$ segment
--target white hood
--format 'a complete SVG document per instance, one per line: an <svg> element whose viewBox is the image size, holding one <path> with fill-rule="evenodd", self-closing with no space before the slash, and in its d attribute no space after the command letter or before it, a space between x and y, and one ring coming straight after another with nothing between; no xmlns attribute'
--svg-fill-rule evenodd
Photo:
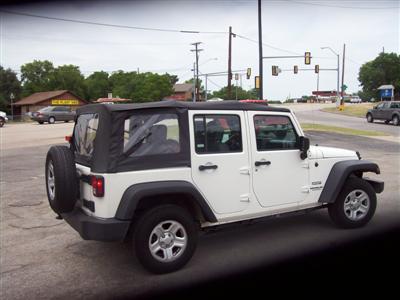
<svg viewBox="0 0 400 300"><path fill-rule="evenodd" d="M309 153L309 158L312 159L330 158L343 157L354 157L355 159L359 159L355 151L345 149L329 147L314 146L310 146Z"/></svg>

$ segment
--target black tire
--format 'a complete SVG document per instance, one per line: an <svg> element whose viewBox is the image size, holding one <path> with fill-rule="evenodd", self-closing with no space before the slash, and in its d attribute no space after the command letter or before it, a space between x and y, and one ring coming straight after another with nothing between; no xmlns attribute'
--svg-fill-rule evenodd
<svg viewBox="0 0 400 300"><path fill-rule="evenodd" d="M65 146L52 146L47 153L45 170L46 190L50 206L57 214L66 213L72 211L77 200L78 190L75 162L74 157L70 149ZM54 180L54 189L52 188L51 176Z"/></svg>
<svg viewBox="0 0 400 300"><path fill-rule="evenodd" d="M346 182L337 198L335 202L329 205L328 208L329 214L332 220L338 227L345 228L356 228L361 227L367 224L373 216L375 212L377 203L375 191L369 183L362 179L357 177L349 177ZM362 191L368 196L369 200L369 204L367 209L364 215L360 214L360 219L356 220L351 219L345 212L345 202L350 200L350 193L354 192L357 195L357 191ZM351 212L350 208L348 211ZM358 192L360 194L362 192Z"/></svg>
<svg viewBox="0 0 400 300"><path fill-rule="evenodd" d="M400 119L398 115L395 115L392 117L392 121L394 126L399 126L400 124Z"/></svg>
<svg viewBox="0 0 400 300"><path fill-rule="evenodd" d="M197 226L191 214L185 209L176 205L160 205L145 212L140 216L135 224L135 231L133 239L134 247L139 262L150 272L158 274L173 272L183 267L190 259L194 253L197 243L197 235L198 233ZM168 247L173 251L177 251L177 256L173 261L163 262L156 259L151 252L149 244L151 236L157 238L153 241L156 243L161 243L159 238L152 233L159 224L169 221L173 221L178 223L183 226L187 240L184 250L174 249L177 247ZM160 257L163 256L164 250L160 248ZM174 236L179 234L184 236L182 232L177 231ZM173 243L175 239L172 239L171 243ZM166 230L169 230L168 226ZM165 237L168 237L166 233Z"/></svg>
<svg viewBox="0 0 400 300"><path fill-rule="evenodd" d="M42 121L38 121L39 124L44 124L44 122Z"/></svg>
<svg viewBox="0 0 400 300"><path fill-rule="evenodd" d="M49 117L48 122L50 124L54 124L55 122L55 118L53 117Z"/></svg>
<svg viewBox="0 0 400 300"><path fill-rule="evenodd" d="M389 124L390 122L390 120L385 120L384 122L385 124Z"/></svg>
<svg viewBox="0 0 400 300"><path fill-rule="evenodd" d="M1 116L0 118L0 128L4 126L5 122L5 121Z"/></svg>
<svg viewBox="0 0 400 300"><path fill-rule="evenodd" d="M369 123L373 123L374 120L372 114L370 113L369 112L366 116L367 120Z"/></svg>

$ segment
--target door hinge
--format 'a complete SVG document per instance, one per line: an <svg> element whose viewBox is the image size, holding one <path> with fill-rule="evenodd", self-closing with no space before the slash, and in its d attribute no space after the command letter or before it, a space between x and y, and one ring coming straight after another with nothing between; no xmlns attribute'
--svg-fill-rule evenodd
<svg viewBox="0 0 400 300"><path fill-rule="evenodd" d="M241 174L246 175L250 175L250 169L247 167L243 167L239 169L240 173Z"/></svg>
<svg viewBox="0 0 400 300"><path fill-rule="evenodd" d="M240 202L250 202L250 199L249 194L242 194L244 195L240 195Z"/></svg>
<svg viewBox="0 0 400 300"><path fill-rule="evenodd" d="M310 193L310 187L308 186L304 186L301 188L301 192L304 193Z"/></svg>

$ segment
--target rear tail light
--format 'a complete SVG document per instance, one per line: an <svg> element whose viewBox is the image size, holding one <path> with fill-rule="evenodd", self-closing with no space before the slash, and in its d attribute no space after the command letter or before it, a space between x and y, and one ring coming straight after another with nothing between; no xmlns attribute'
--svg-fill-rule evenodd
<svg viewBox="0 0 400 300"><path fill-rule="evenodd" d="M72 142L72 137L70 134L69 136L65 136L65 140L70 143Z"/></svg>
<svg viewBox="0 0 400 300"><path fill-rule="evenodd" d="M104 179L102 176L98 176L92 175L91 178L91 183L93 194L94 196L99 197L103 197L104 195Z"/></svg>

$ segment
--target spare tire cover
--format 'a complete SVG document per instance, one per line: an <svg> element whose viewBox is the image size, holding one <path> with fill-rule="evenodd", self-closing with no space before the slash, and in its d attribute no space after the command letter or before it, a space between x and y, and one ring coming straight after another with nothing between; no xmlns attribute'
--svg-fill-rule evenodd
<svg viewBox="0 0 400 300"><path fill-rule="evenodd" d="M57 214L66 213L72 211L77 200L78 190L78 182L74 157L72 152L67 146L52 146L47 153L45 172L47 196L51 207Z"/></svg>

